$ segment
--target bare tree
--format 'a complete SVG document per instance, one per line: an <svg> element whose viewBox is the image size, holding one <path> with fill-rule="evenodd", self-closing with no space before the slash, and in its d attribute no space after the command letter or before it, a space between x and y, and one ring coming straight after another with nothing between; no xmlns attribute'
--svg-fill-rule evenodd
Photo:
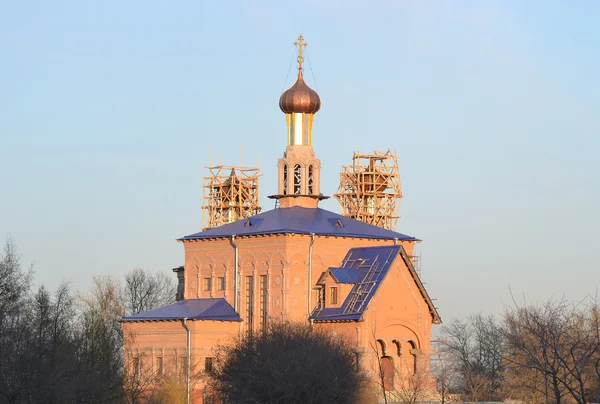
<svg viewBox="0 0 600 404"><path fill-rule="evenodd" d="M420 402L431 400L432 393L436 393L432 389L434 380L427 370L424 366L419 366L413 374L409 375L402 375L396 370L398 377L398 381L396 384L396 388L391 394L395 401L404 403L413 404Z"/></svg>
<svg viewBox="0 0 600 404"><path fill-rule="evenodd" d="M180 378L176 377L166 377L152 392L151 396L148 399L148 404L185 404L187 395L186 382ZM210 401L203 397L203 403L209 403Z"/></svg>
<svg viewBox="0 0 600 404"><path fill-rule="evenodd" d="M600 305L596 296L593 301L593 304L590 305L589 314L589 326L592 331L591 333L593 337L595 344L600 346ZM595 402L600 402L600 348L596 353L593 360L594 368L596 375L597 384L592 396Z"/></svg>
<svg viewBox="0 0 600 404"><path fill-rule="evenodd" d="M127 304L127 312L130 314L135 314L173 303L175 302L177 287L175 280L161 272L153 274L148 271L141 268L135 268L126 275L125 280L124 294Z"/></svg>
<svg viewBox="0 0 600 404"><path fill-rule="evenodd" d="M27 321L31 311L29 292L32 270L24 271L14 241L8 236L0 257L0 402L17 403L24 400L30 385L30 378L26 377L31 367L33 342L32 332Z"/></svg>
<svg viewBox="0 0 600 404"><path fill-rule="evenodd" d="M355 352L344 340L329 333L302 324L288 323L274 323L264 332L257 335L249 335L230 345L221 346L217 352L215 369L211 376L211 387L223 397L224 401L232 404L243 403L307 403L316 404L353 403L358 399L366 379L364 373L357 368Z"/></svg>
<svg viewBox="0 0 600 404"><path fill-rule="evenodd" d="M436 381L436 389L439 394L439 398L442 404L448 401L451 401L452 393L458 391L459 382L458 377L458 373L454 367L454 363L451 357L446 351L446 346L443 340L438 340L435 356L432 359L431 372Z"/></svg>
<svg viewBox="0 0 600 404"><path fill-rule="evenodd" d="M375 369L373 369L377 379L377 383L384 403L395 402L413 403L430 400L436 395L435 384L435 380L430 373L429 362L414 362L414 366L410 366L410 370L403 369L394 360L401 361L401 350L399 345L394 344L393 352L386 348L384 341L377 338L376 326L372 332L372 338L370 343L371 349L376 358Z"/></svg>
<svg viewBox="0 0 600 404"><path fill-rule="evenodd" d="M62 283L53 296L42 286L33 297L30 315L30 326L33 332L32 337L33 341L30 353L35 357L29 375L32 387L28 393L30 402L46 402L69 401L73 399L72 391L74 390L77 377L74 370L76 363L74 344L73 326L75 314L73 298L70 293L68 283Z"/></svg>
<svg viewBox="0 0 600 404"><path fill-rule="evenodd" d="M76 399L82 402L109 402L122 399L123 363L122 358L123 336L119 321L124 316L125 306L120 284L116 279L107 276L93 277L93 284L88 293L79 295L81 313L78 324L78 351L77 355L80 359L78 370L79 388L77 392Z"/></svg>
<svg viewBox="0 0 600 404"><path fill-rule="evenodd" d="M487 317L477 314L469 317L467 322L457 321L441 329L444 336L444 348L453 362L453 366L464 381L464 389L471 397L471 401L488 400L494 400L498 398L502 383L502 374L503 368L502 355L504 339L501 327L492 316Z"/></svg>
<svg viewBox="0 0 600 404"><path fill-rule="evenodd" d="M143 399L147 399L151 397L155 389L160 386L163 376L154 370L152 360L152 356L148 355L143 355L135 357L130 355L125 362L123 381L124 394L125 402L129 404L135 404L139 402Z"/></svg>
<svg viewBox="0 0 600 404"><path fill-rule="evenodd" d="M550 386L550 393L559 404L566 392L578 403L586 403L588 390L598 377L592 373L599 359L600 343L597 314L597 303L593 300L591 304L569 302L562 298L557 300L551 300L540 305L523 305L522 307L515 303L514 307L508 309L505 315L505 333L509 348L506 359L515 368L534 370L544 375L545 380Z"/></svg>
<svg viewBox="0 0 600 404"><path fill-rule="evenodd" d="M387 404L388 402L389 390L391 390L390 383L392 382L388 374L387 375L388 370L384 368L383 358L385 354L384 349L380 342L377 338L376 333L376 327L374 327L372 333L372 338L370 342L371 348L377 359L375 373L377 376L377 382L379 386L384 403Z"/></svg>
<svg viewBox="0 0 600 404"><path fill-rule="evenodd" d="M506 369L503 375L504 381L504 385L503 390L506 398L508 398L532 404L539 404L547 402L551 400L551 395L547 395L548 384L546 374L535 369L530 369L517 366L513 366L511 362L507 360ZM561 397L568 393L563 389L561 395Z"/></svg>
<svg viewBox="0 0 600 404"><path fill-rule="evenodd" d="M9 237L0 256L0 403L57 403L61 402L92 403L121 403L132 395L124 395L123 380L130 386L132 381L124 371L122 356L123 339L119 319L124 315L126 306L121 285L116 279L109 277L95 277L88 293L80 293L77 300L71 294L68 283L62 283L53 294L42 285L34 294L30 292L32 269L24 270L14 243ZM166 299L161 298L161 289L164 296L174 296L174 292L167 292L165 288L153 288L154 304L162 304ZM135 391L142 392L154 381L147 378L137 377ZM161 281L162 277L158 275L152 278L154 283L160 285L169 283Z"/></svg>
<svg viewBox="0 0 600 404"><path fill-rule="evenodd" d="M11 237L7 237L4 246L0 259L0 333L5 321L10 321L9 317L19 311L22 307L22 303L27 300L33 271L31 266L29 271L24 271L22 267L21 258L17 250L15 243Z"/></svg>

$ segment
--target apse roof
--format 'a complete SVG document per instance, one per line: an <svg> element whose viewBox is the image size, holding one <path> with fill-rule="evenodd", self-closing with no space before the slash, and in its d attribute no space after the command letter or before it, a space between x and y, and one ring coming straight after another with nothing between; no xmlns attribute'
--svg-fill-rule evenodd
<svg viewBox="0 0 600 404"><path fill-rule="evenodd" d="M369 224L319 208L295 207L274 209L251 217L183 237L179 241L229 237L233 235L240 236L291 233L300 234L311 234L329 236L349 237L411 241L420 241L419 239Z"/></svg>
<svg viewBox="0 0 600 404"><path fill-rule="evenodd" d="M242 321L239 315L229 303L224 298L206 298L202 299L191 299L183 300L173 304L122 318L121 321L155 321L180 320L185 318L191 320L208 320L231 321Z"/></svg>

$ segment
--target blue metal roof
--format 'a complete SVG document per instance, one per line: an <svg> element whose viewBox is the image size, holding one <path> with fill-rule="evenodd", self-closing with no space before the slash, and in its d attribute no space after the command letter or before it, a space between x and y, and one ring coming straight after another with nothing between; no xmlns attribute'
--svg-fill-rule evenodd
<svg viewBox="0 0 600 404"><path fill-rule="evenodd" d="M366 269L337 268L329 268L329 271L335 278L339 283L355 284L361 281L366 273Z"/></svg>
<svg viewBox="0 0 600 404"><path fill-rule="evenodd" d="M348 237L413 241L421 241L416 238L369 224L322 209L318 208L291 207L271 210L252 217L183 237L178 240L187 240L217 238L229 237L233 235L240 236L268 234L280 234L284 233L307 234Z"/></svg>
<svg viewBox="0 0 600 404"><path fill-rule="evenodd" d="M242 321L239 315L229 303L224 298L206 298L202 299L191 299L183 300L173 304L122 318L121 321L153 321L180 320L186 318L192 320L208 320L231 321Z"/></svg>
<svg viewBox="0 0 600 404"><path fill-rule="evenodd" d="M401 251L402 247L398 246L385 246L354 248L350 249L343 261L340 268L330 268L329 270L336 278L340 282L338 275L349 282L342 282L355 284L340 308L331 308L315 309L310 318L315 321L356 321L360 319L377 291L392 264Z"/></svg>

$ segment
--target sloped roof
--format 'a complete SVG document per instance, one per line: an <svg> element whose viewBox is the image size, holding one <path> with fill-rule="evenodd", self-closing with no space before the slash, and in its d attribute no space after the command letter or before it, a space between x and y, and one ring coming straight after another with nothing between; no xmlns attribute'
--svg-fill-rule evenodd
<svg viewBox="0 0 600 404"><path fill-rule="evenodd" d="M325 275L329 272L339 283L349 283L354 285L341 307L315 308L310 318L315 321L359 321L387 274L392 264L398 256L404 261L428 306L434 323L442 323L439 315L402 246L390 246L364 247L350 249L339 268L330 268L320 277L318 284L322 281Z"/></svg>
<svg viewBox="0 0 600 404"><path fill-rule="evenodd" d="M248 218L180 238L181 241L189 240L230 237L233 235L240 236L289 233L334 236L379 239L396 239L406 241L421 241L416 238L369 224L319 208L296 207L274 209Z"/></svg>
<svg viewBox="0 0 600 404"><path fill-rule="evenodd" d="M361 281L364 277L366 273L366 269L339 268L338 268L329 268L329 273L334 276L334 277L338 283L356 284Z"/></svg>
<svg viewBox="0 0 600 404"><path fill-rule="evenodd" d="M368 307L371 300L377 291L389 269L401 250L401 245L391 246L351 248L343 260L340 268L332 268L328 270L340 282L339 276L348 281L355 284L340 308L325 308L321 310L315 309L310 318L315 321L330 321L359 320Z"/></svg>
<svg viewBox="0 0 600 404"><path fill-rule="evenodd" d="M156 321L179 320L186 318L192 320L207 320L230 321L242 321L239 315L229 303L224 298L205 298L201 299L191 299L183 300L173 304L122 318L121 321L125 322L132 321Z"/></svg>

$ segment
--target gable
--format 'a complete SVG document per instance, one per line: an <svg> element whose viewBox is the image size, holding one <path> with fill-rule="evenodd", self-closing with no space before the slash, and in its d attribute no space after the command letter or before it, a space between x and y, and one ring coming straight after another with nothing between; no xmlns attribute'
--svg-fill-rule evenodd
<svg viewBox="0 0 600 404"><path fill-rule="evenodd" d="M330 268L324 272L318 282L324 281L328 274L341 283L340 278L347 283L353 283L353 287L343 303L340 307L316 307L311 316L312 321L353 321L360 320L367 309L371 301L378 292L394 262L399 259L403 261L419 294L427 304L433 323L442 323L439 315L417 274L408 255L400 245L388 246L353 248L347 254L339 268Z"/></svg>
<svg viewBox="0 0 600 404"><path fill-rule="evenodd" d="M350 249L339 268L330 268L327 273L343 275L345 280L354 282L353 286L341 307L319 307L311 314L311 319L315 321L343 321L360 319L385 276L391 264L398 255L402 247L400 245L391 246L363 247Z"/></svg>

